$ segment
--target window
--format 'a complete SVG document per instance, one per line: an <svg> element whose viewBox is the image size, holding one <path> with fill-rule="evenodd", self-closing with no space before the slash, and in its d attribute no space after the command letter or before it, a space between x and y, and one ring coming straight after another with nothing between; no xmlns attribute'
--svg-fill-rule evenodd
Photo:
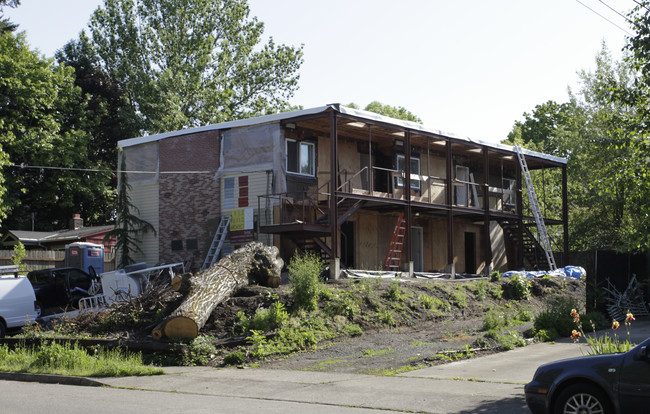
<svg viewBox="0 0 650 414"><path fill-rule="evenodd" d="M511 207L515 206L515 193L516 181L513 179L503 178L503 200L504 206Z"/></svg>
<svg viewBox="0 0 650 414"><path fill-rule="evenodd" d="M172 240L171 243L171 249L172 251L176 251L183 250L183 241L181 240Z"/></svg>
<svg viewBox="0 0 650 414"><path fill-rule="evenodd" d="M287 139L286 142L286 164L287 172L304 175L313 176L315 175L315 145L310 142L298 141Z"/></svg>
<svg viewBox="0 0 650 414"><path fill-rule="evenodd" d="M187 239L186 242L186 249L189 250L197 250L198 248L198 240L195 238L191 238L193 239Z"/></svg>
<svg viewBox="0 0 650 414"><path fill-rule="evenodd" d="M410 160L410 172L411 176L416 175L420 176L420 159L412 156ZM397 170L401 172L405 171L405 164L406 162L404 154L397 154ZM411 190L420 190L420 179L411 179L410 186L411 184ZM395 184L396 188L400 188L404 187L404 179L401 177L396 177L396 182Z"/></svg>

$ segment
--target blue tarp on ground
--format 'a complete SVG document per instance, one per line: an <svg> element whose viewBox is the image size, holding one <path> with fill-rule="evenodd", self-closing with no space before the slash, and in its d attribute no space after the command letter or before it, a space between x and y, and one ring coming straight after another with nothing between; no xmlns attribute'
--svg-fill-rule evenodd
<svg viewBox="0 0 650 414"><path fill-rule="evenodd" d="M585 276L586 272L584 268L579 266L566 266L563 268L552 271L510 271L506 272L501 275L503 277L509 277L517 275L523 276L529 278L534 278L541 277L547 275L562 277L569 277L579 279Z"/></svg>

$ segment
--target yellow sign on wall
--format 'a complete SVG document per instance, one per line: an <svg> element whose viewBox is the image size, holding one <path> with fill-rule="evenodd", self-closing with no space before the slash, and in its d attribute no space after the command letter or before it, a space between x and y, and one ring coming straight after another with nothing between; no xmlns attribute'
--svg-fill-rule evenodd
<svg viewBox="0 0 650 414"><path fill-rule="evenodd" d="M244 209L231 210L231 216L230 231L250 230L254 228L254 212L253 208L244 208Z"/></svg>

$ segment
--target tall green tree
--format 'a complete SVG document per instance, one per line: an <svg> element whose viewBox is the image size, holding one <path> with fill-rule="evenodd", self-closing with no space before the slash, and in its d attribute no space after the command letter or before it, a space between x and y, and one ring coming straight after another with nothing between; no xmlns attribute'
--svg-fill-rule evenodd
<svg viewBox="0 0 650 414"><path fill-rule="evenodd" d="M0 214L7 215L2 224L5 229L29 229L44 230L59 229L66 226L73 213L81 213L89 224L106 221L107 217L98 217L106 200L111 197L111 190L105 185L111 174L78 170L103 168L87 158L90 136L86 131L86 99L74 84L74 74L71 68L54 64L53 59L46 59L37 52L30 50L23 34L3 33L0 37L0 146L4 154L5 165L2 171L6 191L0 207Z"/></svg>
<svg viewBox="0 0 650 414"><path fill-rule="evenodd" d="M615 91L629 93L634 87L634 72L627 61L615 62L604 44L596 59L596 69L592 71L579 71L580 86L577 91L570 91L569 102L561 104L552 101L536 106L533 112L524 114L524 121L516 122L507 142L518 143L527 148L567 158L569 203L570 246L572 250L583 250L600 248L626 250L635 249L643 246L643 230L639 231L639 224L645 220L640 206L645 202L641 199L650 196L634 178L636 166L630 163L637 155L630 145L638 136L628 127L629 119L637 117L635 106L613 98ZM560 175L558 171L545 174L545 198L542 203L547 211L560 211ZM540 172L535 171L535 186L541 186Z"/></svg>
<svg viewBox="0 0 650 414"><path fill-rule="evenodd" d="M3 12L3 8L7 6L12 8L16 7L20 4L20 0L0 0L0 34L6 32L15 31L19 25L11 22L8 18L5 18Z"/></svg>
<svg viewBox="0 0 650 414"><path fill-rule="evenodd" d="M92 44L102 68L126 93L130 104L142 118L144 131L152 133L195 126L275 112L288 107L288 100L298 88L298 71L302 62L302 48L274 44L273 39L262 42L263 23L249 16L249 8L245 0L104 0L104 4L93 13L89 26Z"/></svg>

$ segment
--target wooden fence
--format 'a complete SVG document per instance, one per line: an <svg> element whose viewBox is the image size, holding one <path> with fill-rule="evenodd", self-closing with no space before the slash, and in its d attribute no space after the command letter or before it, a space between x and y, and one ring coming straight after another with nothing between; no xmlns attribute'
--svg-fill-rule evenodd
<svg viewBox="0 0 650 414"><path fill-rule="evenodd" d="M65 250L28 250L25 257L22 262L25 268L25 272L50 268L63 267L65 266ZM115 270L115 254L112 252L104 254L104 272ZM0 266L12 264L13 250L0 250Z"/></svg>

